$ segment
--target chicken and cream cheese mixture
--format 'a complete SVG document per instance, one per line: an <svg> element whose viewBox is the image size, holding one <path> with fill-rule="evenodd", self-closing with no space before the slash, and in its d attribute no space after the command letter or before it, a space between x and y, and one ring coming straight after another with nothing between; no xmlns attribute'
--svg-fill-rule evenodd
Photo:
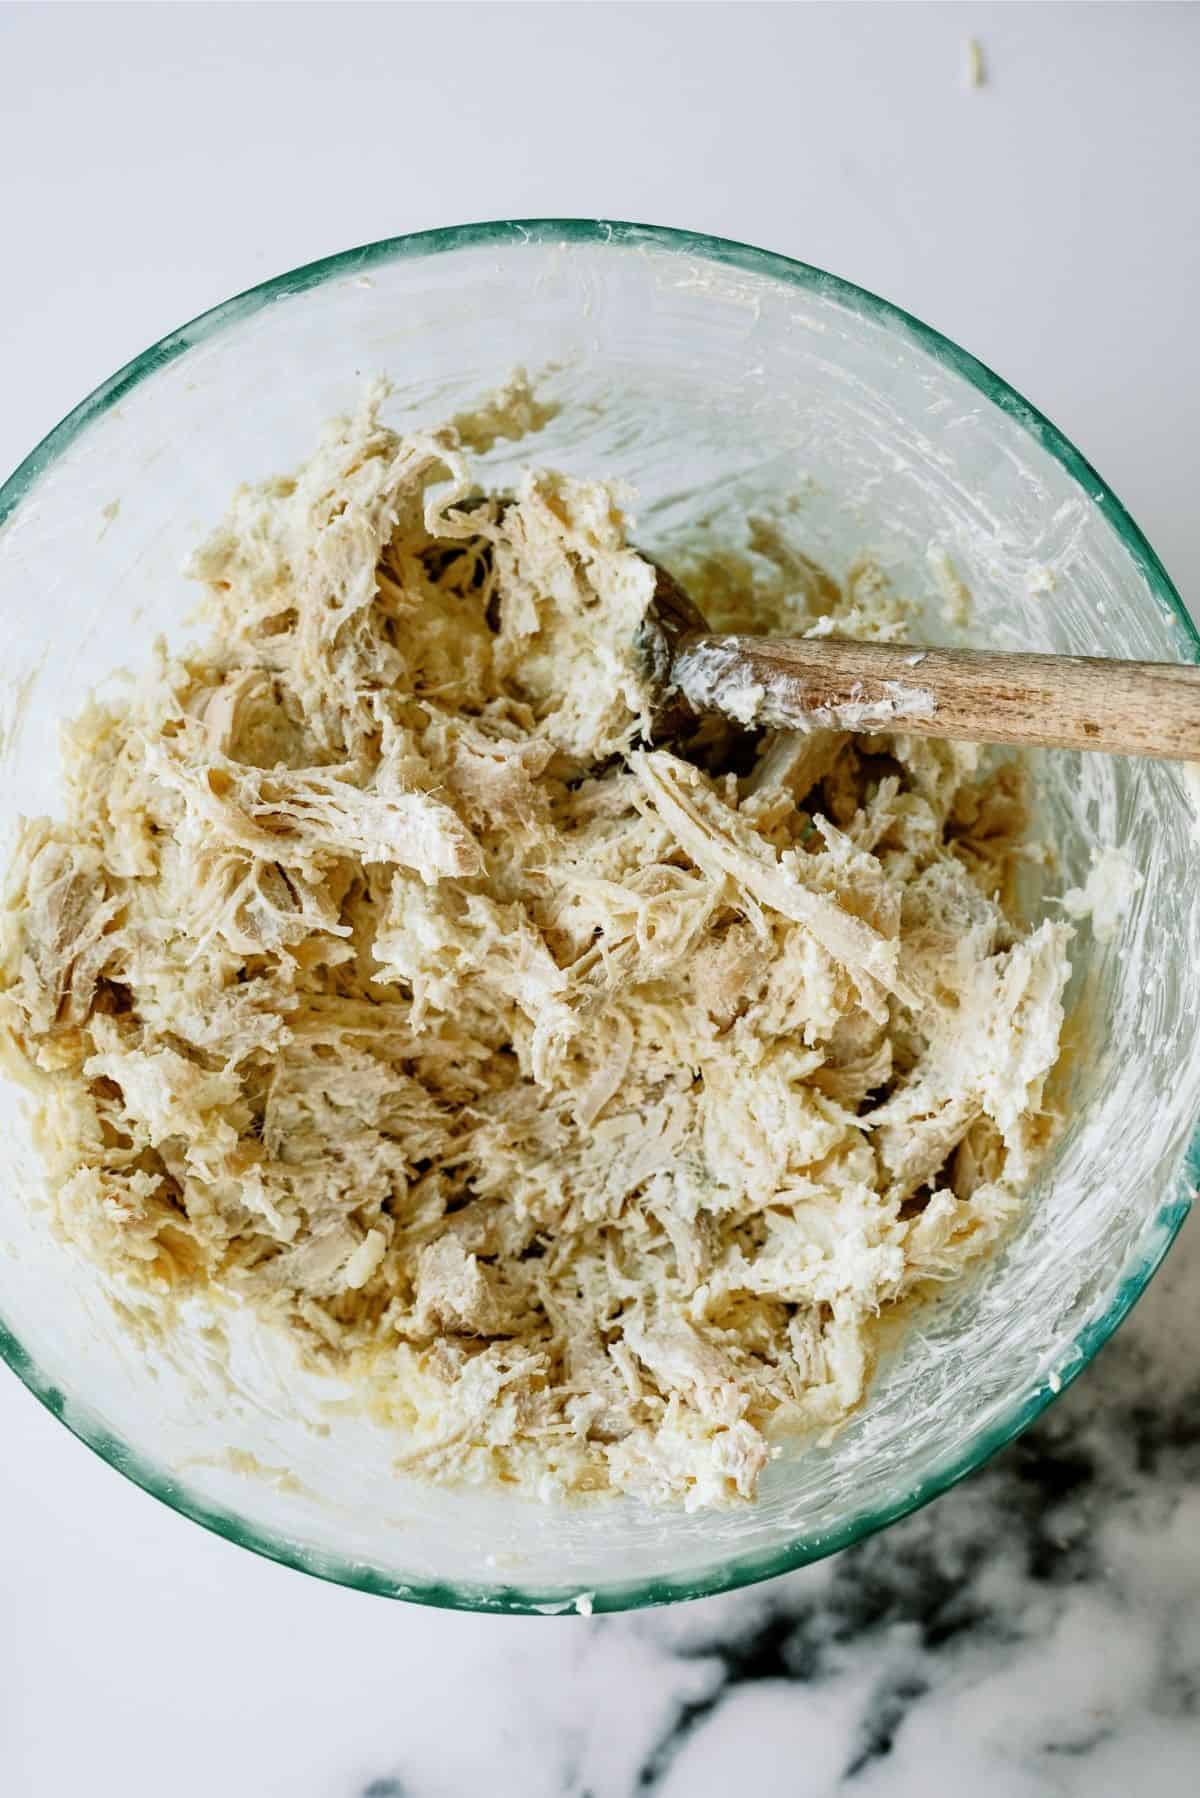
<svg viewBox="0 0 1200 1798"><path fill-rule="evenodd" d="M495 440L482 426L399 437L381 423L378 393L330 429L299 473L238 492L226 522L194 558L210 633L200 648L166 648L116 703L94 703L66 730L64 814L25 823L8 888L0 953L0 1011L7 1067L29 1083L59 1229L167 1315L182 1294L253 1309L313 1363L348 1379L395 1442L397 1467L436 1480L509 1483L544 1496L615 1493L693 1507L753 1498L766 1462L789 1437L835 1429L859 1404L897 1308L985 1256L1009 1225L1055 1120L1042 1090L1058 1053L1070 926L1023 923L1013 899L1025 825L1019 763L990 763L973 747L887 734L696 731L693 741L655 744L639 631L656 583L609 486L535 471L501 499L479 492L463 447ZM905 610L867 562L838 585L750 520L748 551L678 570L714 626L898 637Z"/></svg>

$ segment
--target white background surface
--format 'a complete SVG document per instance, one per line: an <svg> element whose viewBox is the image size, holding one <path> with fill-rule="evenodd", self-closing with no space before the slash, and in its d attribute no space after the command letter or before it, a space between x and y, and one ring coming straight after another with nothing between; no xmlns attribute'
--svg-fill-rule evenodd
<svg viewBox="0 0 1200 1798"><path fill-rule="evenodd" d="M0 474L101 378L181 320L280 270L360 241L465 219L546 214L604 215L680 225L748 240L826 266L899 302L987 360L1063 427L1131 508L1185 594L1200 595L1196 489L1200 468L1199 10L1193 5L503 5L419 6L0 6ZM0 1794L21 1798L92 1792L180 1798L354 1798L399 1766L407 1793L560 1792L578 1707L612 1722L596 1798L622 1798L630 1783L663 1649L641 1633L565 1624L468 1618L413 1610L321 1585L237 1551L166 1511L91 1457L7 1375L0 1379ZM989 83L976 92L962 85L963 39L982 41ZM833 1790L797 1762L757 1792Z"/></svg>

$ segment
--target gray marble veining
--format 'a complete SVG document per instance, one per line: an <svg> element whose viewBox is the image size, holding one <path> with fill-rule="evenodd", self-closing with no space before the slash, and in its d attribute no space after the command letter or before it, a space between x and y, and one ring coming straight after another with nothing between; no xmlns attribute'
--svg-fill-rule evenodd
<svg viewBox="0 0 1200 1798"><path fill-rule="evenodd" d="M1194 1798L1200 1791L1200 1377L1194 1327L1200 1281L1200 1233L1187 1231L1143 1304L1097 1361L1025 1436L936 1503L836 1558L747 1591L666 1611L539 1625L566 1631L564 1676L553 1691L524 1689L521 1665L510 1668L514 1713L537 1718L544 1749L533 1761L496 1759L497 1791L562 1793L563 1798L708 1798L708 1794L882 1794L887 1798L969 1791L973 1798L1104 1798L1138 1789L1156 1798ZM346 1798L439 1798L440 1788L407 1775L402 1751L394 1764Z"/></svg>

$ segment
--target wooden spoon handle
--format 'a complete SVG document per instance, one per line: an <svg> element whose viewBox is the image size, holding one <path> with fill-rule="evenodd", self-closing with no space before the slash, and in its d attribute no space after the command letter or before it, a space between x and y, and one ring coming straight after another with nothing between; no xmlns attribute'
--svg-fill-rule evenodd
<svg viewBox="0 0 1200 1798"><path fill-rule="evenodd" d="M687 633L676 643L669 679L694 711L717 710L742 722L780 728L827 728L856 731L901 731L908 734L1200 761L1200 666L962 649L929 648L833 638L797 639Z"/></svg>

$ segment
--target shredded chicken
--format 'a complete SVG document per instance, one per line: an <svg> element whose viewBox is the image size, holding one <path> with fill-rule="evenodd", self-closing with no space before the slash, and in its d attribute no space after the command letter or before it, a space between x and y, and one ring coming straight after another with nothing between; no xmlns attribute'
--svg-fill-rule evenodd
<svg viewBox="0 0 1200 1798"><path fill-rule="evenodd" d="M298 474L238 493L224 527L194 557L212 635L180 655L162 645L128 698L90 708L67 730L65 819L26 823L8 888L0 954L0 1019L8 1068L30 1083L59 1226L103 1266L168 1297L197 1288L253 1306L319 1361L360 1382L364 1403L396 1436L398 1464L436 1479L512 1482L540 1495L616 1491L691 1507L752 1498L775 1441L836 1427L864 1400L885 1313L961 1271L996 1244L1055 1125L1042 1091L1058 1052L1069 925L1021 926L1010 900L1024 819L1015 765L985 771L972 747L904 738L757 732L725 757L650 746L651 700L635 642L656 581L608 487L540 471L500 500L475 489L463 452L517 432L485 410L480 427L397 438L371 401L332 428ZM809 562L777 553L774 573L801 626L894 632L903 610L880 578L857 571L844 590ZM702 600L719 626L729 558Z"/></svg>

